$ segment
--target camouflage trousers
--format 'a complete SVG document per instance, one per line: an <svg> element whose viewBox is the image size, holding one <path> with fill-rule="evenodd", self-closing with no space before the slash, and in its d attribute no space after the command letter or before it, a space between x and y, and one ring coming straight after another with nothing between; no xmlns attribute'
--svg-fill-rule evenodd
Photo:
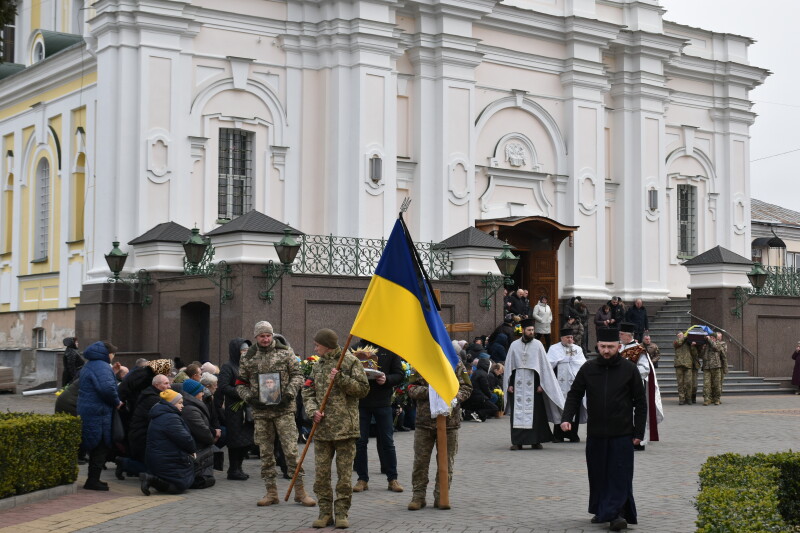
<svg viewBox="0 0 800 533"><path fill-rule="evenodd" d="M675 370L677 382L677 387L679 398L679 403L690 403L692 396L692 369L685 367L675 367Z"/></svg>
<svg viewBox="0 0 800 533"><path fill-rule="evenodd" d="M698 383L698 377L699 369L693 368L691 372L691 378L692 382L691 389L691 398L693 403L697 395ZM687 397L687 402L689 399Z"/></svg>
<svg viewBox="0 0 800 533"><path fill-rule="evenodd" d="M279 439L283 450L289 472L293 473L296 468L297 460L297 446L298 432L293 412L278 417L270 418L260 416L256 413L254 420L254 443L259 446L261 461L261 476L267 487L275 485L277 476L275 468L276 464L274 446L276 435ZM303 472L302 467L297 478L296 485L303 486Z"/></svg>
<svg viewBox="0 0 800 533"><path fill-rule="evenodd" d="M314 491L317 497L321 516L334 513L336 517L347 517L351 505L352 493L352 478L353 468L356 451L356 438L336 440L315 440L315 472ZM336 489L336 498L334 499L331 483L332 471L332 463L335 456L337 476Z"/></svg>
<svg viewBox="0 0 800 533"><path fill-rule="evenodd" d="M421 500L425 499L429 477L429 471L432 453L437 439L437 430L417 427L414 438L414 456L412 474L412 481L413 499ZM448 478L448 487L451 487L454 461L458 448L458 429L447 429ZM436 472L434 491L434 499L439 500L439 471L437 467Z"/></svg>
<svg viewBox="0 0 800 533"><path fill-rule="evenodd" d="M704 376L703 383L704 401L713 403L719 401L722 393L722 381L723 379L722 368L718 368L714 369L710 369L704 370Z"/></svg>

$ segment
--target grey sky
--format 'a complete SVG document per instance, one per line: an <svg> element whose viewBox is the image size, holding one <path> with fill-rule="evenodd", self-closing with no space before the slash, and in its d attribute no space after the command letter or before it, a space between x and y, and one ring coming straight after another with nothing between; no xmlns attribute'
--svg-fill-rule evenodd
<svg viewBox="0 0 800 533"><path fill-rule="evenodd" d="M660 0L667 12L664 18L678 23L725 33L743 35L758 41L749 48L750 64L772 71L765 83L751 92L750 97L755 103L753 110L759 115L751 129L751 194L755 198L800 212L800 109L800 64L798 52L799 43L797 21L800 15L800 3L796 0L770 0L759 2L748 0Z"/></svg>

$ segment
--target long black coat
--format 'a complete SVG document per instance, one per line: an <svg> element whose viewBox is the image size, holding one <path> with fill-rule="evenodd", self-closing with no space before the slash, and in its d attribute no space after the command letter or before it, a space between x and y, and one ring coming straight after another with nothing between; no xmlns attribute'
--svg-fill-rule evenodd
<svg viewBox="0 0 800 533"><path fill-rule="evenodd" d="M173 484L180 490L186 490L194 482L194 464L189 455L196 452L196 446L188 427L181 417L179 410L174 406L162 400L150 410L150 423L147 431L146 464L150 473Z"/></svg>
<svg viewBox="0 0 800 533"><path fill-rule="evenodd" d="M68 337L63 339L63 343L66 348L63 357L62 386L65 386L73 380L85 363L85 361L81 356L76 347L74 337Z"/></svg>
<svg viewBox="0 0 800 533"><path fill-rule="evenodd" d="M253 435L254 427L253 422L245 422L245 408L243 407L237 411L232 411L232 406L242 400L236 391L235 382L239 375L240 346L248 340L237 338L230 341L229 346L229 361L222 365L218 379L218 388L215 396L224 404L224 418L227 431L227 447L232 448L242 448L254 445Z"/></svg>
<svg viewBox="0 0 800 533"><path fill-rule="evenodd" d="M140 393L135 410L131 418L128 435L129 449L132 458L141 461L144 459L147 439L147 432L150 421L149 413L151 408L160 401L159 391L152 385Z"/></svg>
<svg viewBox="0 0 800 533"><path fill-rule="evenodd" d="M203 401L183 392L184 406L181 416L186 423L198 449L202 449L212 445L214 442L214 433L211 427L210 414L207 407Z"/></svg>

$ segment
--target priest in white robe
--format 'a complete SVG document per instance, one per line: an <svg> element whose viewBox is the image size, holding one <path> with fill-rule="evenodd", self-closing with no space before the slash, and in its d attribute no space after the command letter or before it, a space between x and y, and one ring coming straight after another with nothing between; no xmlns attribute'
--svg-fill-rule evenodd
<svg viewBox="0 0 800 533"><path fill-rule="evenodd" d="M645 348L634 339L635 325L624 321L620 326L619 338L620 342L620 353L622 357L629 360L637 365L645 390L648 410L644 437L639 445L634 446L635 451L644 451L646 444L650 441L659 441L659 425L664 420L664 415L660 392L654 367Z"/></svg>
<svg viewBox="0 0 800 533"><path fill-rule="evenodd" d="M556 375L562 393L565 399L573 383L576 375L586 361L585 356L580 346L574 344L573 330L569 327L560 329L560 342L555 344L551 345L547 353L547 357ZM578 433L578 427L580 423L585 423L587 415L586 406L586 399L584 395L580 408L571 422L571 430L565 433L561 428L559 423L554 424L553 431L554 438L552 442L563 442L566 437L572 442L581 442Z"/></svg>
<svg viewBox="0 0 800 533"><path fill-rule="evenodd" d="M525 445L531 445L533 449L542 449L542 443L552 441L553 436L548 422L555 423L560 421L564 403L564 397L541 342L534 338L534 319L526 319L520 323L524 331L522 337L512 343L507 354L503 385L506 412L510 414L512 450L520 450Z"/></svg>

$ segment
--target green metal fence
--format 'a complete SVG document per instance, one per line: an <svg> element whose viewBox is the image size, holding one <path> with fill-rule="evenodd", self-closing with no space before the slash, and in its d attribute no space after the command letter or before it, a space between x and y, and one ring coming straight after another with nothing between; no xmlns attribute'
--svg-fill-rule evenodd
<svg viewBox="0 0 800 533"><path fill-rule="evenodd" d="M301 235L300 240L301 246L293 269L293 273L350 276L372 276L386 244L386 239L372 239L327 235ZM432 242L425 243L417 242L415 246L428 276L432 279L447 279L451 277L452 265L449 251Z"/></svg>
<svg viewBox="0 0 800 533"><path fill-rule="evenodd" d="M800 296L800 270L790 267L773 267L769 266L764 268L769 272L764 288L757 294L768 296Z"/></svg>

